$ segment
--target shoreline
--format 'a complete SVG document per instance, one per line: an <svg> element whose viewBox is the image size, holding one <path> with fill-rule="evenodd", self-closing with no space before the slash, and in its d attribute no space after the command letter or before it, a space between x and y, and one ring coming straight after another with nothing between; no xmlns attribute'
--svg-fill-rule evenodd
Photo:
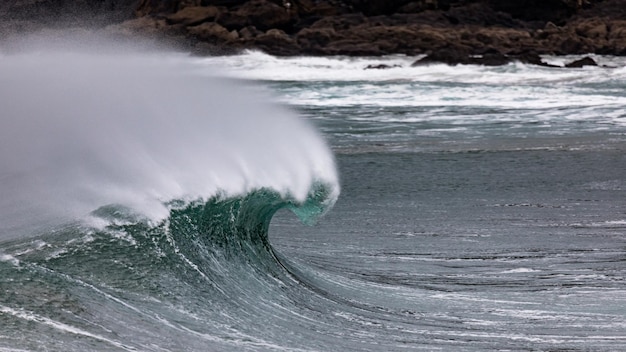
<svg viewBox="0 0 626 352"><path fill-rule="evenodd" d="M69 10L56 21L45 8L19 12L20 0L11 5L4 5L4 15L0 14L0 19L5 18L0 27L0 42L6 43L29 34L62 32L66 30L102 35L130 43L138 39L154 41L202 56L235 54L247 49L257 50L276 56L382 56L400 54L411 56L426 55L426 63L502 65L512 61L543 65L539 55L580 55L589 54L626 56L626 6L622 0L563 0L525 1L537 5L524 7L521 2L498 0L447 0L398 1L264 0L138 0L110 0L114 5L110 13L100 9ZM559 4L550 9L539 8L550 2ZM54 4L57 0L42 0L39 4ZM81 0L86 3L94 0Z"/></svg>

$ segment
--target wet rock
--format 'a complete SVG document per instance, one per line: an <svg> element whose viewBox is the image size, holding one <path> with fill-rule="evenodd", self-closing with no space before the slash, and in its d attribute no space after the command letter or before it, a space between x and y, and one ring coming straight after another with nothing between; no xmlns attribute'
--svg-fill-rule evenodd
<svg viewBox="0 0 626 352"><path fill-rule="evenodd" d="M549 64L544 62L540 56L535 52L526 52L512 56L513 59L522 63L535 65L549 67L557 67L559 66Z"/></svg>
<svg viewBox="0 0 626 352"><path fill-rule="evenodd" d="M517 61L522 63L549 67L558 67L544 62L539 55L533 52L526 52L518 54L506 55L493 48L480 55L471 55L468 49L456 47L449 47L432 53L412 64L412 66L417 66L435 63L442 63L454 66L459 64L468 65L501 66Z"/></svg>
<svg viewBox="0 0 626 352"><path fill-rule="evenodd" d="M565 67L568 68L581 68L585 66L598 66L598 65L595 60L588 56L583 58L566 64Z"/></svg>
<svg viewBox="0 0 626 352"><path fill-rule="evenodd" d="M391 65L383 64L373 65L373 64L365 67L364 70L377 69L375 70L388 69L400 67L402 66L398 65Z"/></svg>
<svg viewBox="0 0 626 352"><path fill-rule="evenodd" d="M498 51L494 50L484 54L481 56L471 57L470 63L475 64L486 66L498 66L505 65L513 61L512 58L505 55Z"/></svg>
<svg viewBox="0 0 626 352"><path fill-rule="evenodd" d="M470 52L462 48L456 47L450 47L448 48L444 48L440 50L435 51L420 59L413 63L412 66L419 66L427 64L440 63L446 64L454 66L460 64L470 64Z"/></svg>

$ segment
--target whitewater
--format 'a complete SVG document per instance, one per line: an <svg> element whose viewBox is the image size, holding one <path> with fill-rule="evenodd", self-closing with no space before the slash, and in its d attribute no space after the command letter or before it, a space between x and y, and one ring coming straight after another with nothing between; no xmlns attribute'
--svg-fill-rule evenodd
<svg viewBox="0 0 626 352"><path fill-rule="evenodd" d="M17 230L32 223L32 218L67 221L88 213L103 205L116 204L129 207L155 221L163 220L168 214L166 203L175 200L207 199L222 193L225 197L243 194L259 188L269 188L302 203L315 182L328 184L331 201L339 194L333 159L323 141L303 120L294 118L286 109L263 101L267 99L225 79L205 77L192 74L193 67L184 63L183 57L143 55L45 52L13 55L2 58L2 86L3 126L0 140L2 180L2 214L0 232L11 236L5 228Z"/></svg>
<svg viewBox="0 0 626 352"><path fill-rule="evenodd" d="M594 56L601 66L576 69L541 67L514 63L500 67L430 65L413 67L414 57L275 57L257 52L203 58L162 51L115 50L97 51L68 47L58 50L27 50L0 55L0 351L596 351L619 351L626 348L626 172L626 59ZM545 57L546 61L560 66L579 57Z"/></svg>

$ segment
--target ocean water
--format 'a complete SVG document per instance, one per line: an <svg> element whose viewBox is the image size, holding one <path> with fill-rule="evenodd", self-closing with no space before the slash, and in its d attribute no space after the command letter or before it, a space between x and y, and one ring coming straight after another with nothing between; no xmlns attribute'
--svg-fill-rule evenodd
<svg viewBox="0 0 626 352"><path fill-rule="evenodd" d="M62 52L34 51L0 56L0 351L623 351L626 347L626 59L596 56L602 67L567 69L512 64L500 67L438 65L411 67L413 57L355 58L278 58L251 51L234 57L192 58L179 54L89 53L78 51ZM559 65L574 58L546 57ZM381 70L364 69L380 63L392 68Z"/></svg>

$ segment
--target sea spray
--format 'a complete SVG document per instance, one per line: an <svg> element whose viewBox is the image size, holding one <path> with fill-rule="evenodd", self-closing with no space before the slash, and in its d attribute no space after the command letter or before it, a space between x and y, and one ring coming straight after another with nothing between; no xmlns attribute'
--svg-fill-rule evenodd
<svg viewBox="0 0 626 352"><path fill-rule="evenodd" d="M0 239L11 238L82 217L94 210L112 204L127 207L156 222L169 217L168 201L193 201L220 196L239 196L258 189L270 189L298 204L304 202L319 183L325 186L325 206L332 205L339 192L337 176L332 154L321 137L305 122L283 107L268 102L268 96L240 83L218 77L202 67L202 73L185 55L106 51L97 53L65 48L63 52L48 50L29 51L0 56L0 103L2 107L0 128Z"/></svg>

